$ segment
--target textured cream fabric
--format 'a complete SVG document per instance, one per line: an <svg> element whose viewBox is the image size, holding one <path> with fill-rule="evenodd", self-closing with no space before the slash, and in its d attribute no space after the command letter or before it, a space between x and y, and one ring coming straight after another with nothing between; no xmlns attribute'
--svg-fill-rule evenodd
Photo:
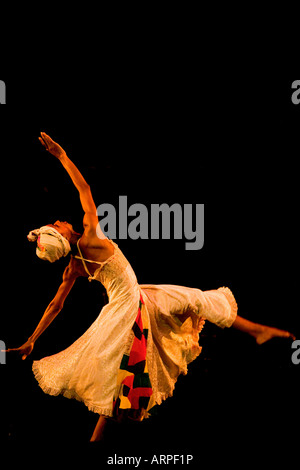
<svg viewBox="0 0 300 470"><path fill-rule="evenodd" d="M123 354L129 351L133 337L132 328L138 313L140 294L143 296L150 322L149 334L147 344L147 359L154 400L159 404L173 393L176 380L180 374L187 374L187 365L200 354L201 348L198 343L200 332L206 319L222 327L231 326L237 314L237 306L231 291L226 288L204 292L200 290L179 286L163 285L159 286L138 284L134 271L116 244L112 242L115 248L114 255L95 271L93 279L100 281L107 290L109 302L101 311L97 319L81 338L64 351L33 363L33 370L40 385L45 392L54 395L62 394L67 397L83 401L88 408L96 413L112 416L114 395L116 389L117 375Z"/></svg>

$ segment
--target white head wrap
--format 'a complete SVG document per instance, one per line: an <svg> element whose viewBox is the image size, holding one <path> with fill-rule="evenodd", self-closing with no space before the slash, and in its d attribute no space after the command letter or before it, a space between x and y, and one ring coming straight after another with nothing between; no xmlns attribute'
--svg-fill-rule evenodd
<svg viewBox="0 0 300 470"><path fill-rule="evenodd" d="M68 255L71 250L70 244L68 240L60 234L57 230L52 227L48 226L44 226L40 228L32 231L31 231L27 237L30 242L34 242L37 241L36 255L42 260L46 260L52 263L58 260L62 257Z"/></svg>

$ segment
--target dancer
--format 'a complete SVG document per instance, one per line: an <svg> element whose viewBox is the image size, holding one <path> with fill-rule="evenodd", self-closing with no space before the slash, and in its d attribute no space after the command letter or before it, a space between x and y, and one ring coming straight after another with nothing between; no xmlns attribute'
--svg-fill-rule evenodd
<svg viewBox="0 0 300 470"><path fill-rule="evenodd" d="M172 395L178 376L187 373L187 366L202 352L198 342L205 319L223 328L231 326L252 336L261 344L274 337L295 337L289 332L251 322L237 315L237 304L231 291L225 287L204 292L199 289L170 285L139 285L133 270L117 244L105 237L99 226L96 207L89 186L73 162L69 159L64 150L45 133L41 133L40 141L47 151L59 160L68 173L79 193L81 204L84 211L83 234L76 233L71 224L59 221L32 231L28 236L29 241L37 242L36 252L39 258L53 262L70 253L71 245L74 252L63 274L63 281L33 334L21 347L7 350L20 352L24 361L32 352L36 341L60 312L76 280L80 275L102 283L106 289L109 301L93 324L77 341L64 351L33 363L33 371L44 393L56 396L60 394L84 402L88 409L101 415L90 441L102 440L107 417L125 417L140 420L149 416L152 407Z"/></svg>

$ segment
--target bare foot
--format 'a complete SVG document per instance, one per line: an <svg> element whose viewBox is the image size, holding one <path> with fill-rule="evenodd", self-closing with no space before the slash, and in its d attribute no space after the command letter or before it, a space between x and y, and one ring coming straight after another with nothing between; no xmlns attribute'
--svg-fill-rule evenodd
<svg viewBox="0 0 300 470"><path fill-rule="evenodd" d="M277 337L286 338L290 338L294 340L297 338L294 335L287 331L275 328L262 325L259 326L261 327L255 336L256 342L260 345L268 341L273 338Z"/></svg>

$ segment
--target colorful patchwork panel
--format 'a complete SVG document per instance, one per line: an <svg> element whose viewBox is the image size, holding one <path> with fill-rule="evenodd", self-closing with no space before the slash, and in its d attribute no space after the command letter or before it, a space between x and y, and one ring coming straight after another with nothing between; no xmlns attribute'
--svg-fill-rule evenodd
<svg viewBox="0 0 300 470"><path fill-rule="evenodd" d="M114 403L114 416L117 417L123 414L127 410L127 416L138 420L142 420L145 410L149 409L150 399L153 393L149 376L147 365L147 356L148 318L146 313L142 296L141 296L139 304L138 314L132 329L134 333L134 338L129 355L125 354L122 359L118 375L117 388L119 390L119 395Z"/></svg>

